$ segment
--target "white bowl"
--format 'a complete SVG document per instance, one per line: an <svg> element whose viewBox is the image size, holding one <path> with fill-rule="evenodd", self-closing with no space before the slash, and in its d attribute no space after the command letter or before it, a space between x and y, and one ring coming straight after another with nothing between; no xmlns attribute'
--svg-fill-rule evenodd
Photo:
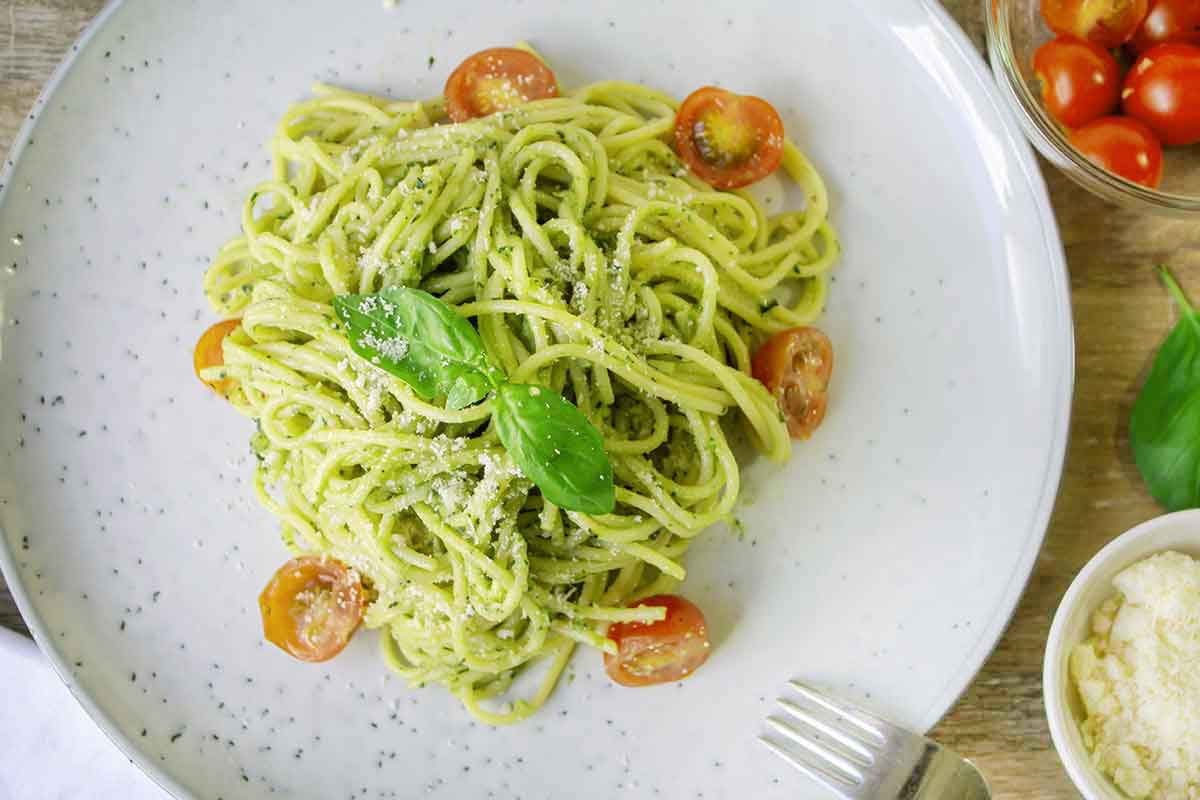
<svg viewBox="0 0 1200 800"><path fill-rule="evenodd" d="M1172 549L1200 559L1200 510L1189 510L1164 515L1138 525L1116 538L1090 560L1072 582L1055 615L1046 646L1043 679L1044 703L1053 742L1060 758L1076 787L1087 800L1129 800L1094 765L1083 743L1079 727L1084 717L1081 701L1069 678L1068 661L1071 650L1090 635L1092 616L1104 600L1116 592L1111 580L1123 569L1153 554Z"/></svg>

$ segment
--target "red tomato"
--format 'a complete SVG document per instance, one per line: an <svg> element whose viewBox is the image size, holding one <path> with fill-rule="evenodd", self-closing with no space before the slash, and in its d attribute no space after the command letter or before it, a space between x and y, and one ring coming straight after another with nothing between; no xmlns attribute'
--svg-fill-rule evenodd
<svg viewBox="0 0 1200 800"><path fill-rule="evenodd" d="M1038 47L1033 62L1035 71L1042 84L1042 96L1047 111L1056 119L1071 128L1079 127L1113 111L1120 103L1121 71L1116 61L1108 51L1094 43L1071 36L1060 36Z"/></svg>
<svg viewBox="0 0 1200 800"><path fill-rule="evenodd" d="M1137 53L1143 53L1156 45L1168 43L1180 43L1200 45L1200 0L1151 0L1149 12L1128 45Z"/></svg>
<svg viewBox="0 0 1200 800"><path fill-rule="evenodd" d="M194 369L198 378L201 371L210 367L223 365L223 344L225 337L240 325L241 319L231 319L214 324L203 333L197 342L194 351ZM220 395L225 396L236 382L229 378L213 381L206 381L201 379Z"/></svg>
<svg viewBox="0 0 1200 800"><path fill-rule="evenodd" d="M1102 118L1073 132L1070 138L1072 145L1089 159L1109 171L1136 183L1155 189L1159 184L1162 176L1162 147L1149 128L1134 118L1113 116Z"/></svg>
<svg viewBox="0 0 1200 800"><path fill-rule="evenodd" d="M774 172L782 162L785 133L783 123L777 111L766 101L756 97L738 95L716 87L704 87L690 94L680 106L675 119L675 137L676 151L692 172L707 183L719 189L739 188L755 182Z"/></svg>
<svg viewBox="0 0 1200 800"><path fill-rule="evenodd" d="M1188 145L1200 141L1200 47L1182 44L1164 44L1151 49L1141 56L1127 75L1122 95L1124 112L1142 121L1167 145Z"/></svg>
<svg viewBox="0 0 1200 800"><path fill-rule="evenodd" d="M1090 40L1105 47L1117 47L1132 37L1147 13L1150 0L1041 0L1041 13L1047 25L1057 34L1072 35Z"/></svg>
<svg viewBox="0 0 1200 800"><path fill-rule="evenodd" d="M608 637L617 644L617 655L604 654L605 668L611 679L620 685L634 687L680 680L690 675L709 658L711 647L703 614L696 606L684 598L674 595L658 595L639 601L635 606L664 606L667 610L664 620L650 623L629 622L615 623L608 629Z"/></svg>
<svg viewBox="0 0 1200 800"><path fill-rule="evenodd" d="M790 436L795 439L806 439L818 428L826 413L828 388L833 366L833 352L831 343L824 333L814 327L797 327L775 334L756 351L752 360L752 374L775 398L787 420Z"/></svg>
<svg viewBox="0 0 1200 800"><path fill-rule="evenodd" d="M338 561L317 556L303 556L288 561L274 575L261 594L259 600L265 638L299 660L313 662L328 661L342 651L362 619L366 596L358 576Z"/></svg>
<svg viewBox="0 0 1200 800"><path fill-rule="evenodd" d="M459 65L449 77L444 89L447 115L455 122L461 122L511 108L529 101L559 96L558 87L554 73L538 58L526 51L513 48L491 48L472 55Z"/></svg>

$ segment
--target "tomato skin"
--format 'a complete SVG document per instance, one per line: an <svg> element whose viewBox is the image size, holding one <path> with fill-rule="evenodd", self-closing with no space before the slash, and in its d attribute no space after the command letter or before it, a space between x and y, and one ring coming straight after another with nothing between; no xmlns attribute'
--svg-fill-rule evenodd
<svg viewBox="0 0 1200 800"><path fill-rule="evenodd" d="M362 618L366 601L365 593L358 576L337 560L314 556L300 556L285 563L273 576L261 594L259 600L265 638L300 661L319 662L331 659L343 650Z"/></svg>
<svg viewBox="0 0 1200 800"><path fill-rule="evenodd" d="M615 656L605 653L605 669L613 681L623 686L634 687L681 680L691 674L707 660L712 650L706 622L700 609L684 598L676 595L658 595L636 602L634 606L663 606L667 609L665 619L651 623L625 622L615 623L609 627L608 637L617 644L618 652Z"/></svg>
<svg viewBox="0 0 1200 800"><path fill-rule="evenodd" d="M733 189L749 185L774 172L782 164L785 133L782 120L772 104L758 97L738 95L723 89L709 86L696 90L684 100L677 111L674 132L676 152L692 172L708 184L719 189Z"/></svg>
<svg viewBox="0 0 1200 800"><path fill-rule="evenodd" d="M1145 123L1165 145L1191 145L1200 141L1200 47L1182 44L1164 44L1151 49L1140 57L1128 74L1122 94L1125 113Z"/></svg>
<svg viewBox="0 0 1200 800"><path fill-rule="evenodd" d="M1074 36L1092 41L1104 47L1113 48L1120 46L1134 35L1149 9L1149 0L1041 0L1040 6L1041 14L1048 27L1057 34Z"/></svg>
<svg viewBox="0 0 1200 800"><path fill-rule="evenodd" d="M1200 3L1195 0L1151 0L1149 12L1128 45L1135 53L1141 54L1158 45L1169 43L1180 43L1200 46Z"/></svg>
<svg viewBox="0 0 1200 800"><path fill-rule="evenodd" d="M199 377L202 370L212 367L223 365L223 343L225 338L242 323L240 319L231 319L216 323L206 330L198 340L194 350L193 358L195 374ZM210 381L199 378L221 396L226 396L236 382L232 378Z"/></svg>
<svg viewBox="0 0 1200 800"><path fill-rule="evenodd" d="M555 75L542 61L529 52L514 48L491 48L474 54L462 62L450 75L445 85L446 111L452 121L459 122L492 114L533 100L557 97L559 92Z"/></svg>
<svg viewBox="0 0 1200 800"><path fill-rule="evenodd" d="M1121 70L1110 52L1094 43L1071 36L1060 36L1038 47L1033 62L1035 71L1042 84L1042 98L1047 111L1058 121L1071 128L1079 127L1112 112L1120 104L1121 82Z"/></svg>
<svg viewBox="0 0 1200 800"><path fill-rule="evenodd" d="M1162 147L1150 129L1138 120L1128 117L1103 117L1073 132L1070 138L1072 145L1088 158L1107 170L1136 183L1156 189L1162 178Z"/></svg>
<svg viewBox="0 0 1200 800"><path fill-rule="evenodd" d="M752 374L775 398L787 420L790 435L794 439L807 439L819 427L826 413L828 388L833 367L833 351L831 342L823 332L813 327L796 327L776 334L756 350L752 360Z"/></svg>

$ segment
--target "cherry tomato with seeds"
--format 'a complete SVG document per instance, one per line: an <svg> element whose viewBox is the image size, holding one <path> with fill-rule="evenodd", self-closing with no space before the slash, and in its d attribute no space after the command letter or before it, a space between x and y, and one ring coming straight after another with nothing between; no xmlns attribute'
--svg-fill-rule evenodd
<svg viewBox="0 0 1200 800"><path fill-rule="evenodd" d="M797 327L775 334L756 351L752 360L752 374L775 398L787 421L790 436L795 439L807 439L819 427L826 413L828 391L833 365L833 351L831 342L823 332L813 327Z"/></svg>
<svg viewBox="0 0 1200 800"><path fill-rule="evenodd" d="M221 396L226 396L236 382L231 378L216 380L207 380L199 376L204 369L224 365L223 350L223 343L226 337L241 324L241 319L230 319L214 324L201 335L195 347L193 357L195 374L205 383Z"/></svg>
<svg viewBox="0 0 1200 800"><path fill-rule="evenodd" d="M1164 44L1151 49L1141 56L1127 75L1122 93L1124 112L1147 125L1165 145L1189 145L1200 141L1200 47L1183 44Z"/></svg>
<svg viewBox="0 0 1200 800"><path fill-rule="evenodd" d="M1114 57L1100 45L1072 36L1060 36L1038 47L1033 60L1034 70L1042 85L1042 98L1048 113L1067 127L1076 128L1110 113L1119 105L1121 92L1121 71Z"/></svg>
<svg viewBox="0 0 1200 800"><path fill-rule="evenodd" d="M703 613L691 602L677 595L657 595L637 602L634 606L661 606L666 608L666 618L655 623L621 622L610 625L607 636L617 645L617 655L604 654L605 669L612 680L620 685L634 687L680 680L690 675L709 658L711 646Z"/></svg>
<svg viewBox="0 0 1200 800"><path fill-rule="evenodd" d="M302 556L286 562L273 576L261 594L259 600L265 638L300 661L319 662L331 659L343 650L362 619L366 602L365 592L358 575L337 560L316 556Z"/></svg>
<svg viewBox="0 0 1200 800"><path fill-rule="evenodd" d="M534 100L557 97L559 92L555 74L538 58L529 52L515 48L491 48L472 55L460 64L449 77L445 85L446 111L452 121L460 122L506 110Z"/></svg>
<svg viewBox="0 0 1200 800"><path fill-rule="evenodd" d="M782 164L785 135L782 119L771 104L757 97L740 95L715 87L705 87L695 91L684 100L677 111L674 131L676 152L692 172L705 182L718 189L740 188L755 182L774 172Z"/></svg>
<svg viewBox="0 0 1200 800"><path fill-rule="evenodd" d="M1169 43L1180 43L1200 46L1200 0L1151 0L1149 12L1128 45L1135 53L1141 54L1158 45Z"/></svg>
<svg viewBox="0 0 1200 800"><path fill-rule="evenodd" d="M1111 116L1102 118L1073 132L1070 137L1071 144L1086 157L1108 171L1149 188L1158 188L1162 175L1163 154L1161 145L1150 129L1138 120L1128 117Z"/></svg>
<svg viewBox="0 0 1200 800"><path fill-rule="evenodd" d="M1134 35L1149 10L1149 0L1041 0L1040 9L1043 18L1050 29L1057 34L1071 35L1092 41L1102 46L1112 48L1118 47Z"/></svg>

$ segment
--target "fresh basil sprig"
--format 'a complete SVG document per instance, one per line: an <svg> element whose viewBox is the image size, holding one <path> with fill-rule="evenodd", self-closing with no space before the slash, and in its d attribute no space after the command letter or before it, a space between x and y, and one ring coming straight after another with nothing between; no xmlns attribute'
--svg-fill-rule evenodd
<svg viewBox="0 0 1200 800"><path fill-rule="evenodd" d="M1136 463L1153 497L1170 511L1200 506L1200 317L1165 267L1159 267L1160 275L1180 308L1182 316L1158 352L1149 374L1133 407L1130 424L1130 440Z"/></svg>
<svg viewBox="0 0 1200 800"><path fill-rule="evenodd" d="M493 418L500 440L524 474L538 486L546 500L568 510L594 514L610 513L616 505L612 465L604 450L602 436L580 410L550 388L508 382L505 374L491 362L476 329L444 302L418 289L395 287L371 295L345 295L334 298L335 313L344 324L351 347L359 355L406 382L427 401L445 396L447 409L458 410L483 400L492 389L496 391Z"/></svg>
<svg viewBox="0 0 1200 800"><path fill-rule="evenodd" d="M501 442L528 478L537 485L546 499L563 508L594 514L610 513L615 505L612 465L605 452L601 435L577 407L552 390L534 385L508 383L499 387L495 402L494 421Z"/></svg>
<svg viewBox="0 0 1200 800"><path fill-rule="evenodd" d="M358 354L405 381L426 401L445 395L447 409L458 410L478 402L505 380L504 374L490 362L476 329L446 304L426 292L404 287L392 287L377 294L337 296L333 304L337 316L346 326L351 346Z"/></svg>

